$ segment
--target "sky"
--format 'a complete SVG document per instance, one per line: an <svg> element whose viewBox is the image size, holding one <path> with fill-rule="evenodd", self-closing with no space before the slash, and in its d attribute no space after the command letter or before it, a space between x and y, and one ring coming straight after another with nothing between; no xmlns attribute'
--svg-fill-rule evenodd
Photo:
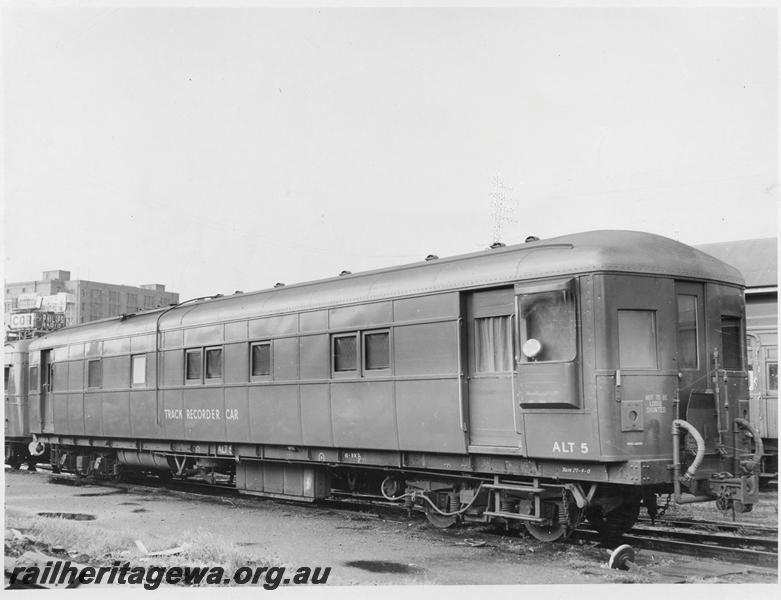
<svg viewBox="0 0 781 600"><path fill-rule="evenodd" d="M770 8L140 8L33 8L16 5L2 13L4 267L6 281L38 279L44 270L68 269L74 278L130 285L161 282L184 298L251 290L422 260L430 252L442 257L484 249L493 242L518 243L531 234L542 238L595 229L629 229L653 232L693 244L778 235L778 16Z"/></svg>

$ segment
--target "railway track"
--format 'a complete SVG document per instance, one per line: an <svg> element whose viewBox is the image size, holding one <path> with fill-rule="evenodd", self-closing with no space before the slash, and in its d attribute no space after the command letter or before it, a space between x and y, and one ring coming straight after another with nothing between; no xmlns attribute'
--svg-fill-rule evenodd
<svg viewBox="0 0 781 600"><path fill-rule="evenodd" d="M738 564L777 568L778 564L778 532L775 528L718 522L686 520L677 522L672 520L651 525L650 521L640 521L616 543L627 544L639 549L685 555L690 557L711 558ZM575 534L573 538L599 542L599 534L585 524Z"/></svg>
<svg viewBox="0 0 781 600"><path fill-rule="evenodd" d="M653 525L649 519L640 519L629 533L624 534L620 540L613 540L612 544L628 544L638 549L684 555L690 557L711 558L736 564L778 569L778 529L753 524L680 518L659 520ZM52 474L53 478L64 481L125 489L129 491L139 488L160 489L187 494L214 497L234 497L249 498L240 494L236 488L226 482L211 482L192 479L165 481L147 478L130 480L123 482L84 480L72 474ZM332 500L318 501L318 506L342 510L407 512L404 507L396 503L378 500L379 496L369 495L348 496ZM599 534L584 522L570 538L570 542L602 543ZM51 472L50 465L38 465L40 470ZM275 499L276 502L300 503L295 501Z"/></svg>

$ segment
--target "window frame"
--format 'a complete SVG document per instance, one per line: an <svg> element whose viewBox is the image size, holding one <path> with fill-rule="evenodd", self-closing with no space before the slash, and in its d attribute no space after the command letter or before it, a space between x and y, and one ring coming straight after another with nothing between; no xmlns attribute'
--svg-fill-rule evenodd
<svg viewBox="0 0 781 600"><path fill-rule="evenodd" d="M676 292L676 353L678 356L678 369L684 371L699 371L701 368L700 343L700 296L694 293ZM681 315L679 302L682 297L694 298L694 339L695 361L695 366L689 366L685 367L680 365L681 341Z"/></svg>
<svg viewBox="0 0 781 600"><path fill-rule="evenodd" d="M184 348L184 363L183 376L185 385L195 385L202 384L204 375L203 371L204 363L203 365L204 358L203 347ZM188 355L196 353L200 354L198 362L200 369L199 377L188 378Z"/></svg>
<svg viewBox="0 0 781 600"><path fill-rule="evenodd" d="M97 390L102 389L102 357L92 358L87 359L87 364L86 383L85 390ZM98 385L92 385L90 380L91 368L93 364L98 364L98 379L99 377Z"/></svg>
<svg viewBox="0 0 781 600"><path fill-rule="evenodd" d="M140 353L136 354L131 354L130 359L130 388L142 388L147 386L147 374L148 370L147 368L148 358L146 353ZM136 375L135 360L143 357L144 363L143 374L144 372L143 382L135 382L135 373Z"/></svg>
<svg viewBox="0 0 781 600"><path fill-rule="evenodd" d="M386 376L392 374L392 362L393 352L391 328L381 328L379 329L372 329L361 331L360 360L361 373L365 376L369 377L376 376ZM381 335L383 334L387 335L388 363L386 367L376 368L370 368L367 366L366 337L373 335Z"/></svg>
<svg viewBox="0 0 781 600"><path fill-rule="evenodd" d="M201 369L203 382L206 383L218 383L222 381L224 377L224 351L223 346L219 345L220 346L203 346L203 364ZM208 353L219 350L219 363L220 371L218 376L210 377L207 372L208 362Z"/></svg>
<svg viewBox="0 0 781 600"><path fill-rule="evenodd" d="M747 363L746 358L746 345L745 320L742 315L734 314L727 312L720 314L719 324L720 352L720 366L724 371L735 372L745 371ZM739 364L737 368L727 368L725 361L726 355L724 341L724 323L725 319L732 320L737 323L737 334L736 338L738 345L738 356Z"/></svg>
<svg viewBox="0 0 781 600"><path fill-rule="evenodd" d="M503 312L494 314L492 311L491 313L481 314L473 316L472 321L472 333L473 338L471 363L470 368L472 372L472 377L478 378L483 377L490 377L505 376L515 372L518 352L516 348L520 339L520 328L517 324L516 315ZM510 366L509 370L480 370L479 357L482 346L480 339L478 322L487 319L503 319L505 318L509 319L509 327L510 333L509 340L510 346L509 350ZM531 364L531 360L525 364Z"/></svg>
<svg viewBox="0 0 781 600"><path fill-rule="evenodd" d="M331 354L330 358L331 364L331 374L332 378L360 378L361 374L361 342L358 331L331 334L330 344ZM355 343L355 357L354 368L349 370L336 370L336 340L345 338L353 338Z"/></svg>
<svg viewBox="0 0 781 600"><path fill-rule="evenodd" d="M617 354L618 368L622 371L658 371L660 367L658 318L656 309L639 308L618 308L616 311L616 333L618 337L617 342ZM621 360L621 313L645 313L650 315L653 332L653 352L654 362L653 366L636 366L624 365Z"/></svg>
<svg viewBox="0 0 781 600"><path fill-rule="evenodd" d="M28 389L31 391L38 392L40 388L40 384L39 375L40 369L38 364L34 364L29 366L28 380Z"/></svg>
<svg viewBox="0 0 781 600"><path fill-rule="evenodd" d="M248 371L250 381L268 381L272 379L273 375L273 357L272 340L265 340L263 341L259 341L249 342ZM268 347L268 373L259 375L253 374L254 358L254 347L263 347Z"/></svg>
<svg viewBox="0 0 781 600"><path fill-rule="evenodd" d="M514 289L515 299L515 320L513 336L517 339L517 348L514 360L514 369L530 365L545 364L569 364L578 361L580 354L580 302L577 281L574 277L563 280L528 284L516 284ZM526 296L560 291L567 292L572 295L572 313L573 317L572 330L572 354L570 358L553 360L529 360L523 352L524 336L521 330L522 323L525 329L525 320L521 314L522 298Z"/></svg>

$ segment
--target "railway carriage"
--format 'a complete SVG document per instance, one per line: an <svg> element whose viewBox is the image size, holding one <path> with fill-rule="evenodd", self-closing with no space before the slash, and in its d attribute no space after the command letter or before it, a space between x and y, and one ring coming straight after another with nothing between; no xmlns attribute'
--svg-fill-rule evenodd
<svg viewBox="0 0 781 600"><path fill-rule="evenodd" d="M17 470L26 460L34 467L34 462L28 451L28 445L30 441L30 429L28 395L28 348L31 340L23 340L11 341L4 343L4 391L5 427L4 431L5 453L5 463Z"/></svg>
<svg viewBox="0 0 781 600"><path fill-rule="evenodd" d="M653 515L658 493L673 493L677 502L717 501L722 508L749 510L757 498L757 471L762 443L749 420L742 277L736 270L693 248L656 235L619 231L594 231L464 255L226 297L197 300L163 309L65 328L30 344L31 423L38 442L51 444L54 467L84 474L115 476L134 469L182 477L203 468L227 473L243 493L310 500L337 494L377 495L425 511L432 523L446 527L460 520L521 524L542 541L564 538L584 516L608 535L631 528L643 503Z"/></svg>

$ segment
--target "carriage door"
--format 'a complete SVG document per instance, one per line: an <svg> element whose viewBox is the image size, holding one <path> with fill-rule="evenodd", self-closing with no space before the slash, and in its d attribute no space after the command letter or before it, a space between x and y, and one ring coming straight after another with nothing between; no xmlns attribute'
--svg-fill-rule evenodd
<svg viewBox="0 0 781 600"><path fill-rule="evenodd" d="M706 322L704 306L704 284L677 281L676 286L677 334L676 345L676 365L679 380L678 389L680 405L680 416L694 426L704 436L707 452L714 452L718 441L718 421L715 395L712 389L712 382L709 376L709 355L706 344Z"/></svg>
<svg viewBox="0 0 781 600"><path fill-rule="evenodd" d="M53 365L51 361L51 350L41 350L40 377L41 377L40 396L40 406L41 432L51 432L53 429L53 412L51 402L53 375Z"/></svg>
<svg viewBox="0 0 781 600"><path fill-rule="evenodd" d="M468 342L467 375L468 385L470 452L520 453L520 436L514 408L514 382L513 378L514 360L514 291L511 287L472 293L467 298L467 330Z"/></svg>

